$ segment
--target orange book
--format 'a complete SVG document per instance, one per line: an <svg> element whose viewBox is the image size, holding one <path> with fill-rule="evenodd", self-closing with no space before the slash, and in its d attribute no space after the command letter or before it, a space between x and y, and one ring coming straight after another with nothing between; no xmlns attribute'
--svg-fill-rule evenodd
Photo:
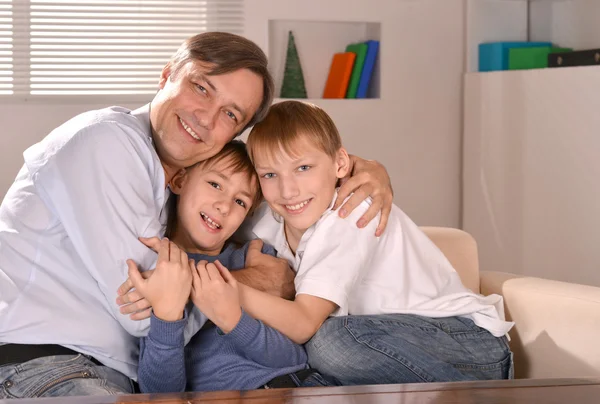
<svg viewBox="0 0 600 404"><path fill-rule="evenodd" d="M347 52L343 53L338 53L334 54L331 65L328 78L325 87L323 98L345 98L348 86L356 56L356 54L352 52Z"/></svg>

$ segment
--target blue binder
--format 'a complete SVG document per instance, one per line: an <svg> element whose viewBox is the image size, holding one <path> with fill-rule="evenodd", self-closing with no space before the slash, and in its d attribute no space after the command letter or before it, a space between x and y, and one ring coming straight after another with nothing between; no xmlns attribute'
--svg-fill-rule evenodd
<svg viewBox="0 0 600 404"><path fill-rule="evenodd" d="M547 42L495 42L493 43L483 43L479 45L479 71L481 72L498 71L509 70L509 49L513 48L534 47L551 47L553 43Z"/></svg>
<svg viewBox="0 0 600 404"><path fill-rule="evenodd" d="M379 41L371 40L366 42L367 46L368 46L362 72L360 78L358 87L356 95L356 98L366 98L369 87L370 81L373 74L374 66L376 62L379 46Z"/></svg>

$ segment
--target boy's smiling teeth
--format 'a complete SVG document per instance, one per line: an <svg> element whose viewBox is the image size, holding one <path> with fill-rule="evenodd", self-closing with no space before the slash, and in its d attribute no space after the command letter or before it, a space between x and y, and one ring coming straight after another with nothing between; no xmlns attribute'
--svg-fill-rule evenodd
<svg viewBox="0 0 600 404"><path fill-rule="evenodd" d="M221 225L215 222L207 215L203 212L200 212L201 216L207 224L210 227L214 229L220 229L221 227Z"/></svg>
<svg viewBox="0 0 600 404"><path fill-rule="evenodd" d="M195 139L201 141L201 138L185 123L180 117L179 119L180 121L185 130Z"/></svg>
<svg viewBox="0 0 600 404"><path fill-rule="evenodd" d="M287 209L291 211L295 211L300 209L307 205L310 201L312 199L310 199L294 205L284 205L286 208Z"/></svg>

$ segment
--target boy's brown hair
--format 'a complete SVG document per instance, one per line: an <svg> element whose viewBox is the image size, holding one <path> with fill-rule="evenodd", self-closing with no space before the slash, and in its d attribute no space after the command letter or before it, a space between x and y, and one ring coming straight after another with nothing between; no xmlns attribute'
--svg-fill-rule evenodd
<svg viewBox="0 0 600 404"><path fill-rule="evenodd" d="M258 207L263 198L258 177L244 143L238 140L233 140L225 145L219 153L188 168L186 170L201 169L208 169L218 162L226 160L228 163L225 168L227 170L232 170L233 172L246 174L249 182L254 185L255 191L252 201L252 205L247 214L251 215ZM165 235L167 237L172 238L176 229L177 221L177 213L178 195L172 193L168 203L168 216L167 227Z"/></svg>
<svg viewBox="0 0 600 404"><path fill-rule="evenodd" d="M273 158L275 152L282 149L290 156L295 156L295 147L301 139L305 139L334 159L342 145L341 138L333 121L325 111L316 105L298 101L286 101L272 105L265 118L254 126L248 138L247 147L250 158L254 163L257 152L264 153Z"/></svg>

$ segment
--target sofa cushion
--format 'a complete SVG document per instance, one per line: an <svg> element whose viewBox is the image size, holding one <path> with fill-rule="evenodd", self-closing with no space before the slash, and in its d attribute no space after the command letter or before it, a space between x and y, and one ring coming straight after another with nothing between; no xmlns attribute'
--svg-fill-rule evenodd
<svg viewBox="0 0 600 404"><path fill-rule="evenodd" d="M479 285L480 281L479 276L477 245L473 237L465 231L453 228L437 227L419 227L437 246L444 254L458 273L464 285L476 293L480 291Z"/></svg>

